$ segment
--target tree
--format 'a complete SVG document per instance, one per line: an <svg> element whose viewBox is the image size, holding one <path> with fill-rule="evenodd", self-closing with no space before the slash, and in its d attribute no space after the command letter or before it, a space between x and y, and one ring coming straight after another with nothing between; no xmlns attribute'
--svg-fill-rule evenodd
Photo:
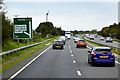
<svg viewBox="0 0 120 80"><path fill-rule="evenodd" d="M2 44L6 43L7 41L13 38L13 34L12 36L13 32L13 23L11 23L11 22L7 17L6 19L5 14L6 13L2 12Z"/></svg>
<svg viewBox="0 0 120 80"><path fill-rule="evenodd" d="M106 37L110 36L109 33L109 27L104 27L101 32L102 36Z"/></svg>
<svg viewBox="0 0 120 80"><path fill-rule="evenodd" d="M62 35L62 30L60 26L58 29L57 27L58 35Z"/></svg>
<svg viewBox="0 0 120 80"><path fill-rule="evenodd" d="M54 27L52 23L50 22L42 22L44 23L40 23L40 25L34 30L38 33L41 33L42 35L42 37L46 37L47 34L51 34L51 31Z"/></svg>
<svg viewBox="0 0 120 80"><path fill-rule="evenodd" d="M56 27L51 30L51 35L56 36L58 35L58 31Z"/></svg>
<svg viewBox="0 0 120 80"><path fill-rule="evenodd" d="M119 24L113 23L115 24L108 26L110 27L104 27L99 34L100 34L106 37L111 36L113 38L120 39L120 21Z"/></svg>
<svg viewBox="0 0 120 80"><path fill-rule="evenodd" d="M90 32L93 34L97 33L97 29L94 29Z"/></svg>
<svg viewBox="0 0 120 80"><path fill-rule="evenodd" d="M78 32L79 31L75 30L74 29L73 34L78 34Z"/></svg>
<svg viewBox="0 0 120 80"><path fill-rule="evenodd" d="M116 38L116 36L118 32L118 27L119 27L115 22L114 24L109 26L109 33L110 33L112 38Z"/></svg>
<svg viewBox="0 0 120 80"><path fill-rule="evenodd" d="M118 25L118 30L116 36L117 39L120 39L120 21Z"/></svg>

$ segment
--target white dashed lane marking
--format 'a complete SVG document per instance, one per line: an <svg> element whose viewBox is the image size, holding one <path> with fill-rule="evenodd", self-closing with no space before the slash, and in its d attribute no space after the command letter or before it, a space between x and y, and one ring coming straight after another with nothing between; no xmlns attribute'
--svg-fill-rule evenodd
<svg viewBox="0 0 120 80"><path fill-rule="evenodd" d="M73 57L73 54L70 55Z"/></svg>
<svg viewBox="0 0 120 80"><path fill-rule="evenodd" d="M77 71L77 73L80 77L81 76L81 72L79 71Z"/></svg>
<svg viewBox="0 0 120 80"><path fill-rule="evenodd" d="M76 63L75 59L74 61L73 59L73 63Z"/></svg>

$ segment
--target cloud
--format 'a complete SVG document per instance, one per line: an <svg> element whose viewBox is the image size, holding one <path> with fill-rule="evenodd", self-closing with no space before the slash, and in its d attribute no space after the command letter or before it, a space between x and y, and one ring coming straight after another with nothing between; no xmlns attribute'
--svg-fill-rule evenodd
<svg viewBox="0 0 120 80"><path fill-rule="evenodd" d="M21 15L18 17L23 17L21 16L28 17L32 17L33 25L33 29L36 29L41 22L45 22L46 20L44 19L46 19L45 15L48 9L50 11L49 14L49 21L52 22L54 26L60 27L65 30L89 30L96 29L100 30L104 27L114 23L117 22L118 17L117 14L118 9L117 8L117 3L98 3L80 3L82 2L78 3L45 3L26 3L28 4L24 3L14 2L13 3L9 2L7 3L8 9L8 17L12 19L14 16L15 15Z"/></svg>

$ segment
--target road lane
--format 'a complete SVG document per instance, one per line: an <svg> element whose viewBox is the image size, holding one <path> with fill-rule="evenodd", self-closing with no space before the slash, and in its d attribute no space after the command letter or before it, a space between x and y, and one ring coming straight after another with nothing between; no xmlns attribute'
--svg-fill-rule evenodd
<svg viewBox="0 0 120 80"><path fill-rule="evenodd" d="M102 41L100 41L100 37L95 37L95 41L94 39L95 42L99 42L104 44L112 46L117 47L120 47L120 46L118 46L118 42L113 41L113 43L107 42L106 44L106 40Z"/></svg>
<svg viewBox="0 0 120 80"><path fill-rule="evenodd" d="M41 56L30 65L23 71L14 78L118 78L118 65L117 63L115 67L103 66L96 66L94 67L87 63L88 52L89 48L76 48L76 44L72 42L74 41L72 39L68 41L64 47L66 48L64 50L60 49L54 49L54 50L51 48L47 51Z"/></svg>
<svg viewBox="0 0 120 80"><path fill-rule="evenodd" d="M35 61L28 67L18 75L14 78L79 78L81 77L77 74L77 70L78 70L76 66L73 62L73 60L71 56L70 51L68 45L69 47L69 40L65 46L65 49L63 50L58 49L60 50L54 49L53 51L52 48L47 51Z"/></svg>
<svg viewBox="0 0 120 80"><path fill-rule="evenodd" d="M99 43L100 44L104 44L110 46L116 47L120 47L120 43L118 42L113 41L113 43L107 42L106 44L106 40L102 41L100 39L100 35L99 37L95 37L94 40L92 40L85 38L88 40Z"/></svg>
<svg viewBox="0 0 120 80"><path fill-rule="evenodd" d="M76 64L81 72L82 73L81 78L118 78L118 66L117 62L115 67L103 66L94 66L96 67L89 66L91 65L87 63L88 53L87 54L88 50L91 50L88 48L76 48L75 45L77 44L73 44L73 42L71 39L71 48L73 52L74 58L76 60Z"/></svg>

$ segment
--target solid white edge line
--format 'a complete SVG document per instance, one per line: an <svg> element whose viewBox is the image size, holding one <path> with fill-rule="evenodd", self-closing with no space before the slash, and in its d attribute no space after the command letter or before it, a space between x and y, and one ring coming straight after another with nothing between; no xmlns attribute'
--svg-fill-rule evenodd
<svg viewBox="0 0 120 80"><path fill-rule="evenodd" d="M88 46L86 46L90 49L92 49Z"/></svg>
<svg viewBox="0 0 120 80"><path fill-rule="evenodd" d="M114 61L118 64L120 64L118 61Z"/></svg>
<svg viewBox="0 0 120 80"><path fill-rule="evenodd" d="M42 52L36 57L27 64L17 72L8 79L9 80L13 79L13 78L19 74L21 72L32 63L43 54L49 49L53 46L51 46L49 47L45 50Z"/></svg>
<svg viewBox="0 0 120 80"><path fill-rule="evenodd" d="M81 75L80 71L77 71L77 74L81 76Z"/></svg>

